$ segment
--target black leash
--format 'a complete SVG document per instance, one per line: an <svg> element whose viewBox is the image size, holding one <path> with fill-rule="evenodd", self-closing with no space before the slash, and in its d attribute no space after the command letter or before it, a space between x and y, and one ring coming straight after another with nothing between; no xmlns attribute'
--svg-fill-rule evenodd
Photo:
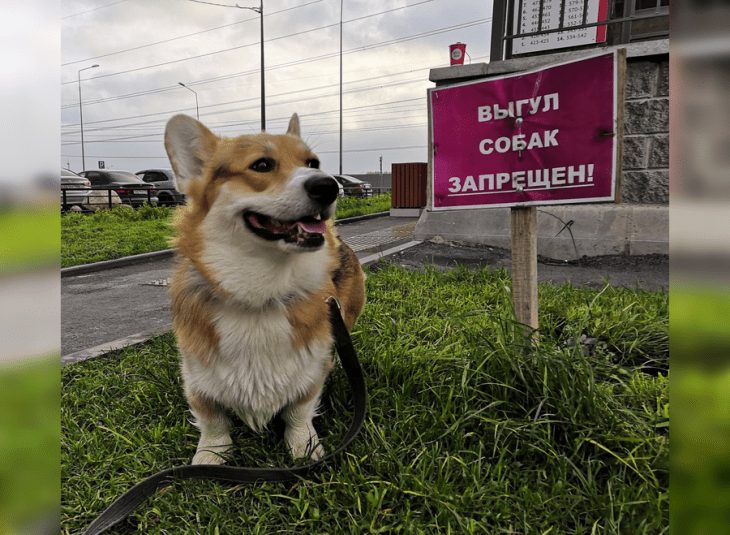
<svg viewBox="0 0 730 535"><path fill-rule="evenodd" d="M353 420L344 438L338 447L319 461L303 466L287 468L268 468L236 467L221 465L185 465L173 467L159 472L140 482L116 500L95 519L85 531L85 535L96 535L104 532L120 522L130 514L143 502L158 490L170 485L176 481L188 479L203 479L239 483L268 482L289 482L305 478L325 463L342 453L352 442L359 432L365 420L367 403L367 392L363 372L335 298L328 299L330 317L336 349L352 390L353 408Z"/></svg>

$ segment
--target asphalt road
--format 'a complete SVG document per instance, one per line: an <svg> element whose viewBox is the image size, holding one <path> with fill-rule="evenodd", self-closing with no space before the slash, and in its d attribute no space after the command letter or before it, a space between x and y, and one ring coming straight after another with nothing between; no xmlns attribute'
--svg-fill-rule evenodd
<svg viewBox="0 0 730 535"><path fill-rule="evenodd" d="M568 283L574 286L600 289L607 283L619 287L667 291L669 284L669 260L667 255L626 256L622 255L612 255L586 258L573 262L564 262L539 258L537 272L539 282L548 282L558 284ZM496 269L501 267L511 271L511 259L509 250L492 247L476 247L454 244L439 244L428 242L423 243L389 256L387 261L408 268L418 269L426 265L433 265L438 268L445 269L461 266L476 268L487 266Z"/></svg>
<svg viewBox="0 0 730 535"><path fill-rule="evenodd" d="M106 347L117 340L119 346L125 345L136 336L169 330L171 323L167 283L173 260L168 258L149 261L144 263L62 278L61 286L61 354L65 356L100 346ZM400 218L382 217L338 226L338 233L355 251L361 258L394 247L412 240L417 218Z"/></svg>

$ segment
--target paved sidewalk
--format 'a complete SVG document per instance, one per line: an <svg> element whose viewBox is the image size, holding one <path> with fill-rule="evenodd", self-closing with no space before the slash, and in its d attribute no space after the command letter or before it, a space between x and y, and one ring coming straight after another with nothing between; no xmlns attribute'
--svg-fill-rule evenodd
<svg viewBox="0 0 730 535"><path fill-rule="evenodd" d="M62 353L64 362L74 361L89 355L107 352L113 347L123 347L151 335L169 330L171 325L169 300L167 285L173 260L168 257L143 263L80 275L64 277L61 282ZM337 226L338 234L354 249L358 256L362 259L412 241L417 218L399 218L384 217Z"/></svg>

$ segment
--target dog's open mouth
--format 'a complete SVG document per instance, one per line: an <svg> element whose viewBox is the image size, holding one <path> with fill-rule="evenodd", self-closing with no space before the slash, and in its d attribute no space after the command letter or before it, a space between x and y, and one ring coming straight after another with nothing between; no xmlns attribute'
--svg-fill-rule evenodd
<svg viewBox="0 0 730 535"><path fill-rule="evenodd" d="M279 220L263 214L247 210L242 216L248 229L261 238L272 241L280 240L307 248L320 247L324 242L324 234L326 230L326 218L321 213L314 216L308 216L292 221Z"/></svg>

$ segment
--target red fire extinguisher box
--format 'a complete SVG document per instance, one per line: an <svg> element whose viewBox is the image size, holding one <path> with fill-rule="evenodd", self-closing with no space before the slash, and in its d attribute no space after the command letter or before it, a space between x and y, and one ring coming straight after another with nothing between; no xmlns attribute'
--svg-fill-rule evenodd
<svg viewBox="0 0 730 535"><path fill-rule="evenodd" d="M459 65L464 64L464 58L465 54L466 44L458 42L449 46L450 50L450 65Z"/></svg>

